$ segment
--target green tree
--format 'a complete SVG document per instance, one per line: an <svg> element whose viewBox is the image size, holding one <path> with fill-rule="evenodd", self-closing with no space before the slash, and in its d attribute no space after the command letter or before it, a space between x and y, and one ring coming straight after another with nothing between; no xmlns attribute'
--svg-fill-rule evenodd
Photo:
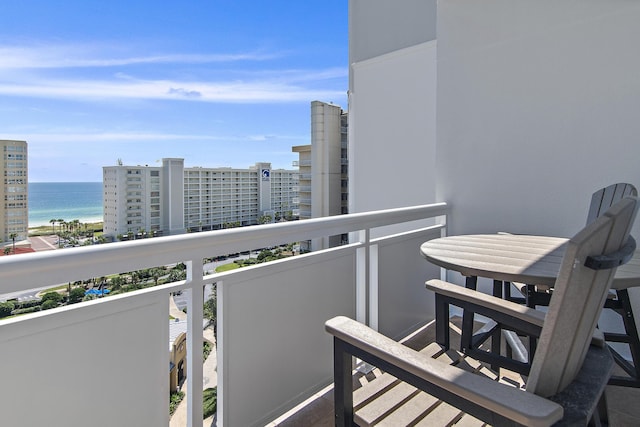
<svg viewBox="0 0 640 427"><path fill-rule="evenodd" d="M14 310L15 306L12 302L6 301L8 302L0 302L0 318L10 316L13 310Z"/></svg>
<svg viewBox="0 0 640 427"><path fill-rule="evenodd" d="M153 279L154 283L156 287L161 276L162 277L166 273L164 268L160 267L155 267L148 270L148 272L149 276Z"/></svg>
<svg viewBox="0 0 640 427"><path fill-rule="evenodd" d="M260 224L264 224L271 223L272 221L272 217L269 215L263 215L259 217L259 222Z"/></svg>
<svg viewBox="0 0 640 427"><path fill-rule="evenodd" d="M77 303L82 301L85 295L85 290L81 287L76 287L71 290L69 294L68 300L70 304L72 304Z"/></svg>
<svg viewBox="0 0 640 427"><path fill-rule="evenodd" d="M186 280L186 272L187 271L175 268L170 271L168 278L168 282L175 282L183 280Z"/></svg>
<svg viewBox="0 0 640 427"><path fill-rule="evenodd" d="M217 283L212 284L211 297L205 301L203 311L204 318L208 320L213 329L214 338L215 338L217 343Z"/></svg>
<svg viewBox="0 0 640 427"><path fill-rule="evenodd" d="M55 234L55 225L57 221L57 219L52 219L48 222L52 224L52 234L56 235Z"/></svg>
<svg viewBox="0 0 640 427"><path fill-rule="evenodd" d="M5 247L3 251L4 253L4 255L9 255L11 252L11 248L9 247Z"/></svg>
<svg viewBox="0 0 640 427"><path fill-rule="evenodd" d="M46 300L48 301L44 301L41 305L41 310L46 310L50 309L55 308L58 306L58 303L52 300Z"/></svg>
<svg viewBox="0 0 640 427"><path fill-rule="evenodd" d="M12 233L8 236L12 239L12 246L13 252L15 255L15 241L18 235L16 233Z"/></svg>
<svg viewBox="0 0 640 427"><path fill-rule="evenodd" d="M80 225L80 221L77 219L75 219L71 221L70 226L70 231L71 231L73 235L77 236L78 234L78 230Z"/></svg>
<svg viewBox="0 0 640 427"><path fill-rule="evenodd" d="M123 277L119 276L114 276L109 280L111 290L114 291L118 290L123 287L126 283L126 281Z"/></svg>
<svg viewBox="0 0 640 427"><path fill-rule="evenodd" d="M51 291L50 292L46 292L41 298L41 302L43 303L47 301L53 301L56 305L63 300L63 299L62 295L57 292Z"/></svg>

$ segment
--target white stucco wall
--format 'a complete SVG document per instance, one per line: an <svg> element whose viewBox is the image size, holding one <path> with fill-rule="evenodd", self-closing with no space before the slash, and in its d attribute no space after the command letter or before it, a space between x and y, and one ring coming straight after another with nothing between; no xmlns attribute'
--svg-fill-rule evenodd
<svg viewBox="0 0 640 427"><path fill-rule="evenodd" d="M350 94L349 125L349 211L356 212L429 203L435 201L435 139L436 43L431 41L360 62L352 64L352 90Z"/></svg>
<svg viewBox="0 0 640 427"><path fill-rule="evenodd" d="M637 53L640 42L640 3L621 0L510 1L500 0L449 0L438 3L438 124L437 175L438 198L455 205L450 223L450 233L492 232L500 230L570 236L585 223L590 194L597 189L615 182L629 182L640 187L640 78L640 57Z"/></svg>
<svg viewBox="0 0 640 427"><path fill-rule="evenodd" d="M349 0L349 51L350 63L356 63L404 48L436 39L436 0Z"/></svg>

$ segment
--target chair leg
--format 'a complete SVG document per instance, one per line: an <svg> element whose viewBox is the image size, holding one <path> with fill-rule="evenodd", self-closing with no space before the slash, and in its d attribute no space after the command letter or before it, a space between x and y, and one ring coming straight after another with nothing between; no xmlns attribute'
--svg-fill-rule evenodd
<svg viewBox="0 0 640 427"><path fill-rule="evenodd" d="M602 393L602 394L600 399L596 410L594 414L594 418L597 418L601 425L608 425L608 412L606 398L606 391Z"/></svg>
<svg viewBox="0 0 640 427"><path fill-rule="evenodd" d="M449 316L449 305L446 298L436 293L435 305L436 311L436 342L441 345L448 351L450 348L450 339Z"/></svg>
<svg viewBox="0 0 640 427"><path fill-rule="evenodd" d="M533 285L526 285L525 290L526 288L526 303L527 307L534 308L536 307L536 295L535 286Z"/></svg>
<svg viewBox="0 0 640 427"><path fill-rule="evenodd" d="M352 356L346 351L344 342L334 337L334 401L335 427L350 427L354 425L353 396L353 386L351 373L352 371Z"/></svg>
<svg viewBox="0 0 640 427"><path fill-rule="evenodd" d="M463 352L467 349L472 349L473 330L474 318L474 314L466 310L463 312L462 329L460 350ZM467 289L477 290L477 276L467 276L465 285Z"/></svg>
<svg viewBox="0 0 640 427"><path fill-rule="evenodd" d="M617 296L617 301L607 301L605 307L610 308L621 315L626 334L605 333L605 340L612 342L623 342L628 344L631 353L632 363L630 363L615 351L612 352L616 361L632 378L613 376L610 380L610 384L631 387L640 387L640 342L634 316L627 289L616 290Z"/></svg>
<svg viewBox="0 0 640 427"><path fill-rule="evenodd" d="M511 282L505 282L507 281L503 282L503 290L504 298L507 300L511 301Z"/></svg>
<svg viewBox="0 0 640 427"><path fill-rule="evenodd" d="M503 298L502 281L497 280L493 280L493 296L500 298Z"/></svg>

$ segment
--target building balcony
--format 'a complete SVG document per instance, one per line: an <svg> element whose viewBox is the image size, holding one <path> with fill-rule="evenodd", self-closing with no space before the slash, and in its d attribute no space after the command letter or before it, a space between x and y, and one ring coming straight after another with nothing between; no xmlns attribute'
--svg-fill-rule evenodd
<svg viewBox="0 0 640 427"><path fill-rule="evenodd" d="M215 373L203 371L202 349L203 319L203 287L217 282L218 316L217 372L218 378L218 425L235 426L265 425L332 383L332 339L323 330L323 321L339 314L365 320L395 337L433 318L431 296L418 285L429 277L439 277L439 270L421 259L417 248L421 242L441 235L445 225L434 221L447 213L446 203L424 206L165 237L3 257L0 261L0 279L4 292L19 292L119 273L184 262L187 267L187 280L16 317L0 321L1 362L7 368L0 398L7 406L3 416L7 425L85 426L90 425L165 426L169 424L168 406L169 386L169 298L178 291L187 297L187 417L189 426L202 425L202 379ZM204 259L238 252L351 232L353 239L349 245L219 274L205 274ZM392 314L400 309L404 314L402 321ZM404 233L396 233L403 224ZM393 233L384 229L393 226Z"/></svg>

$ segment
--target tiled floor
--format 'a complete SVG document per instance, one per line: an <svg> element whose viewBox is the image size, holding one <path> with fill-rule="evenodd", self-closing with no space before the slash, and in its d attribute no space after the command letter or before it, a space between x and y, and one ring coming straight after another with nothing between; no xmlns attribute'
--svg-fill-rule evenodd
<svg viewBox="0 0 640 427"><path fill-rule="evenodd" d="M333 391L330 387L315 396L290 414L270 424L269 427L322 427L334 425L333 400ZM632 388L608 386L606 392L606 397L608 408L609 426L618 427L635 427L640 426L640 389ZM430 327L410 339L406 344L413 348L424 348L426 344L434 341L434 329ZM360 382L365 382L372 379L373 373L366 378L354 378L354 389L360 386ZM452 347L456 347L457 343L452 343Z"/></svg>

